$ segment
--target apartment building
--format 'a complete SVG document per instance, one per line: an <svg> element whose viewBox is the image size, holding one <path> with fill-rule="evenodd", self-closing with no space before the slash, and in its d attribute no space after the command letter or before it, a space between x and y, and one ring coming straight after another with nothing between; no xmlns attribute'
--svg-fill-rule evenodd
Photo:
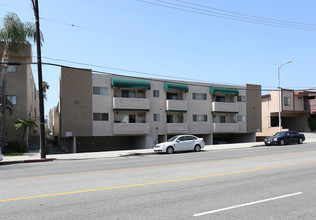
<svg viewBox="0 0 316 220"><path fill-rule="evenodd" d="M204 83L176 81L157 79L125 77L111 74L104 75L92 73L91 70L62 68L60 79L60 98L57 110L59 117L59 143L70 152L79 152L151 148L156 144L165 141L176 134L192 134L203 138L207 145L219 142L240 142L255 141L257 131L261 130L261 86L257 85L236 86L218 85Z"/></svg>
<svg viewBox="0 0 316 220"><path fill-rule="evenodd" d="M10 65L7 72L7 84L6 91L7 99L10 100L13 105L12 114L7 111L6 118L6 125L5 129L6 133L6 142L15 142L20 141L23 134L23 129L15 130L14 124L18 118L20 119L37 120L39 117L39 99L36 87L34 80L32 71L31 67L28 63L27 65ZM31 45L27 44L17 52L10 52L10 62L32 62L32 54ZM38 149L39 135L38 129L39 128L35 127L31 129L27 129L26 133L24 137L29 149ZM0 42L0 54L4 53L3 52L3 44L4 43ZM2 67L0 64L0 72L2 72Z"/></svg>
<svg viewBox="0 0 316 220"><path fill-rule="evenodd" d="M308 119L311 115L316 114L316 89L315 88L302 91L298 91L283 89L281 91L281 103L280 107L282 128L285 129L301 131L311 131L308 123ZM266 95L262 96L262 128L264 134L271 135L279 130L279 91L272 91L271 93Z"/></svg>

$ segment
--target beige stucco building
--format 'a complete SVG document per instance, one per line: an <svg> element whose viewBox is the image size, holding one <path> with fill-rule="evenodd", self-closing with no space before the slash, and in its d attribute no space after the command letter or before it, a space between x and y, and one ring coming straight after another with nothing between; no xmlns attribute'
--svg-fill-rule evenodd
<svg viewBox="0 0 316 220"><path fill-rule="evenodd" d="M34 80L31 65L27 64L28 65L10 65L8 70L7 77L7 83L6 92L7 98L13 104L12 115L7 110L6 115L6 125L5 129L6 135L6 142L13 142L20 141L23 134L22 130L15 130L14 124L19 117L19 119L38 120L39 118L39 101L38 94ZM31 45L28 44L23 47L17 52L10 52L9 62L19 62L23 63L32 62L32 54ZM25 139L28 145L28 149L38 149L38 137L39 135L38 128L35 127L31 129L27 129ZM0 43L0 54L4 53L3 52L3 43ZM0 67L1 73L2 71L2 67Z"/></svg>
<svg viewBox="0 0 316 220"><path fill-rule="evenodd" d="M220 142L244 142L255 141L257 131L261 130L261 86L257 85L235 86L220 85L192 82L176 81L157 79L126 77L109 74L104 75L92 73L91 70L81 70L69 68L62 68L60 79L60 100L57 108L59 124L58 132L60 144L70 152L100 151L107 150L146 148L152 148L156 144L163 141L177 134L192 134L203 138L207 145Z"/></svg>
<svg viewBox="0 0 316 220"><path fill-rule="evenodd" d="M311 131L308 123L308 119L312 114L316 114L316 91L311 90L301 91L296 91L292 90L282 89L281 92L281 103L280 107L282 128L284 129L302 131ZM270 135L278 131L279 129L279 91L272 91L271 93L266 95L262 96L262 126L263 136Z"/></svg>

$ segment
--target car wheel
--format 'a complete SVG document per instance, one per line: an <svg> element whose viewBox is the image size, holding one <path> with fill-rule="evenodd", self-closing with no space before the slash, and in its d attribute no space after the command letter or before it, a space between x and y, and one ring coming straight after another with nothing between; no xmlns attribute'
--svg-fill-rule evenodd
<svg viewBox="0 0 316 220"><path fill-rule="evenodd" d="M168 147L166 151L168 154L173 154L174 152L174 148L172 147Z"/></svg>
<svg viewBox="0 0 316 220"><path fill-rule="evenodd" d="M303 143L303 139L301 138L299 138L298 141L299 144L302 144Z"/></svg>
<svg viewBox="0 0 316 220"><path fill-rule="evenodd" d="M201 150L201 146L199 145L195 145L194 150L196 152L200 152Z"/></svg>
<svg viewBox="0 0 316 220"><path fill-rule="evenodd" d="M285 143L285 142L282 138L280 141L280 145L284 145Z"/></svg>

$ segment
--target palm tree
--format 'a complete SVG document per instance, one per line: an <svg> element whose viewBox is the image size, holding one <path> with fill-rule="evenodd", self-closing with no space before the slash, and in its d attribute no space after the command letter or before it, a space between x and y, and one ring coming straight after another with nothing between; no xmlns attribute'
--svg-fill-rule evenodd
<svg viewBox="0 0 316 220"><path fill-rule="evenodd" d="M38 127L36 123L36 120L19 119L17 119L17 121L15 123L15 129L17 130L19 129L23 129L23 131L20 141L21 148L23 146L24 142L24 140L27 128L29 128Z"/></svg>
<svg viewBox="0 0 316 220"><path fill-rule="evenodd" d="M0 30L0 41L4 42L4 47L2 59L2 63L9 63L9 55L10 51L18 51L25 44L29 43L28 39L32 39L36 42L36 28L34 24L29 22L24 23L20 21L19 17L14 12L8 12L4 17L2 26ZM8 64L2 64L2 70L0 86L1 88L1 100L0 133L0 156L1 154L1 148L4 148L5 144L5 124L6 102L6 88L7 74Z"/></svg>
<svg viewBox="0 0 316 220"><path fill-rule="evenodd" d="M50 86L49 85L46 81L43 81L42 84L43 92L43 96L46 101L47 99L47 95L46 91L48 90Z"/></svg>

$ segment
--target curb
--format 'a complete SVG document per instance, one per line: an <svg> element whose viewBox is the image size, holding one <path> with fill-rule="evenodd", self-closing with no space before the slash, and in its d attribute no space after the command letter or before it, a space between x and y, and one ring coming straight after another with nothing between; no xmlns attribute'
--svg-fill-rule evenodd
<svg viewBox="0 0 316 220"><path fill-rule="evenodd" d="M3 165L7 165L21 163L26 163L41 162L49 162L54 160L57 158L46 158L44 159L33 159L25 160L9 161L2 161L0 162L0 166Z"/></svg>

